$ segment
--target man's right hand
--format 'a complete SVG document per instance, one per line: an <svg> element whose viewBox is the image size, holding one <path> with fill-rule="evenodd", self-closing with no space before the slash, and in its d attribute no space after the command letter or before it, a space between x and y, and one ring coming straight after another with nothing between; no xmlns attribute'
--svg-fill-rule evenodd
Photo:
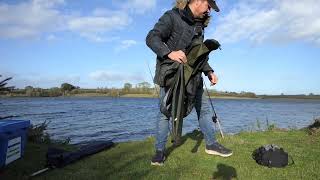
<svg viewBox="0 0 320 180"><path fill-rule="evenodd" d="M179 50L180 51L172 51L172 52L168 54L168 56L171 60L181 63L187 63L187 59L185 53L183 51Z"/></svg>

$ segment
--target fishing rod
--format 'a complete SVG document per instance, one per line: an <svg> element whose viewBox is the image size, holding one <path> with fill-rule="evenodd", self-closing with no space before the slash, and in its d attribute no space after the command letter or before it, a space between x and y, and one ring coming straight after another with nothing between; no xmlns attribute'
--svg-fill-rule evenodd
<svg viewBox="0 0 320 180"><path fill-rule="evenodd" d="M155 90L159 98L160 98L160 95L157 88L155 83L154 82L154 78L149 65L148 60L147 62L146 60L149 71L150 75L152 79L151 79L154 85Z"/></svg>
<svg viewBox="0 0 320 180"><path fill-rule="evenodd" d="M205 86L206 91L209 98L210 103L213 111L213 114L212 119L215 124L218 124L219 129L221 137L224 138L224 134L223 134L219 119L218 118L216 114L216 112L212 102L212 99L211 98L207 87L205 81L203 81Z"/></svg>

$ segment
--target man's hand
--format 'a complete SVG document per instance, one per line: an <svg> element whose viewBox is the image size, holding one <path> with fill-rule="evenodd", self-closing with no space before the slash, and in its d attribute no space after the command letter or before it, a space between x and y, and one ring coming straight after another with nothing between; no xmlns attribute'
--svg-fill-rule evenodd
<svg viewBox="0 0 320 180"><path fill-rule="evenodd" d="M168 54L168 56L171 60L181 63L187 63L187 59L185 53L183 51L179 50L180 51L172 51L172 52Z"/></svg>
<svg viewBox="0 0 320 180"><path fill-rule="evenodd" d="M218 77L212 72L211 71L208 75L208 77L211 83L211 87L212 86L216 85L218 81Z"/></svg>

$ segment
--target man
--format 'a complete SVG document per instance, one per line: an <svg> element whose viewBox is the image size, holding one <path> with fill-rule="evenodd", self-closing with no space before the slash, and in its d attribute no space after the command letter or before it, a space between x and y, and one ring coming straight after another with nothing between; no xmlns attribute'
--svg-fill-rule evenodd
<svg viewBox="0 0 320 180"><path fill-rule="evenodd" d="M186 53L194 41L199 40L203 41L203 32L205 25L204 21L200 21L202 26L199 29L199 19L207 17L212 8L219 13L219 9L214 0L185 0L187 5L183 8L174 8L166 12L159 20L148 34L146 40L147 45L156 53L157 57L156 73L154 79L155 83L161 87L160 92L160 99L164 98L169 83L167 77L168 72L174 71L174 69L170 69L172 63L187 63ZM217 77L212 69L207 62L206 62L198 74L201 81L196 91L195 102L195 108L197 112L200 128L204 135L206 146L205 153L227 157L232 155L232 151L217 143L214 136L213 122L206 112L204 112L204 106L209 102L202 101L203 87L201 72L204 72L208 77L212 85L217 84ZM156 141L155 145L156 153L151 162L152 165L163 165L165 158L165 147L169 130L169 118L160 112L160 117L157 122L156 135Z"/></svg>

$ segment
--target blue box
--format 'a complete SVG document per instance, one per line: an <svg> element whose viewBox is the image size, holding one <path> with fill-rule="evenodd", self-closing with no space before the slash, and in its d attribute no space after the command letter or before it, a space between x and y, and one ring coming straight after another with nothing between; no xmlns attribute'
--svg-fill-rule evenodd
<svg viewBox="0 0 320 180"><path fill-rule="evenodd" d="M0 168L1 168L16 160L20 158L24 155L25 146L27 138L27 132L28 128L30 125L30 121L28 120L0 120Z"/></svg>

